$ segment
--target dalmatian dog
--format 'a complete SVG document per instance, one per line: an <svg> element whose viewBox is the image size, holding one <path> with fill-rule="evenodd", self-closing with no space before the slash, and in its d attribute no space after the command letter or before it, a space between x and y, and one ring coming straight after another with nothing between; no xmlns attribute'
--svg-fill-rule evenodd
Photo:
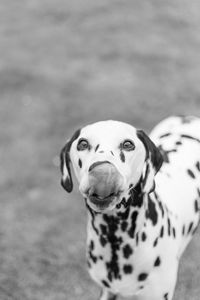
<svg viewBox="0 0 200 300"><path fill-rule="evenodd" d="M126 123L115 121L102 121L87 126L76 132L63 148L60 155L61 159L62 185L67 192L71 192L73 187L72 177L70 167L72 165L79 184L79 189L85 201L88 212L87 243L87 258L90 276L103 289L99 300L115 300L119 296L142 300L172 300L176 283L180 257L197 229L200 217L200 119L193 117L180 117L176 116L166 119L157 125L149 137L143 132Z"/></svg>

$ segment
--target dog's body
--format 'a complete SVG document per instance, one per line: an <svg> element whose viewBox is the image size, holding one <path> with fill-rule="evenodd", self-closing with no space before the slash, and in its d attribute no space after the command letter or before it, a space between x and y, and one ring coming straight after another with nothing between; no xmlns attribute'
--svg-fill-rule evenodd
<svg viewBox="0 0 200 300"><path fill-rule="evenodd" d="M101 300L115 300L117 295L132 296L139 300L172 300L176 283L179 261L182 254L197 228L199 222L200 196L200 119L191 117L171 117L158 125L150 135L157 147L140 131L131 134L135 145L131 144L130 140L124 142L118 157L115 148L110 147L109 140L105 138L108 133L109 128L103 130L104 136L99 133L100 128L106 123L98 123L93 128L97 136L101 136L97 142L94 151L79 140L80 145L77 143L78 156L71 159L78 179L80 183L80 189L85 198L88 210L87 253L89 271L92 277L102 288ZM81 135L78 131L62 152L61 159L61 166L64 176L63 186L70 192L71 175L69 171L69 162L67 162L66 151L75 151L72 145ZM102 188L99 182L106 176L108 178ZM120 126L125 127L124 123L118 123L118 135L121 135ZM91 125L80 131L85 136ZM127 169L132 171L132 182L130 173L124 167L127 161ZM91 158L87 161L86 156L93 152ZM83 168L84 156L87 167ZM126 127L124 132L128 132L130 128ZM122 179L121 173L127 173ZM113 140L117 138L113 132ZM64 163L68 166L63 170ZM117 191L116 185L121 186ZM82 171L78 172L78 165ZM143 150L147 151L145 157ZM65 172L68 171L68 178ZM105 194L104 189L108 189Z"/></svg>

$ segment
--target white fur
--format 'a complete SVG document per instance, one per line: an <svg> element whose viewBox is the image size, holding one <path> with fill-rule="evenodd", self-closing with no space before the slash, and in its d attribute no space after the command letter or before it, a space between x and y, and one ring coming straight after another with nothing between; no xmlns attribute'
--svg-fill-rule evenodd
<svg viewBox="0 0 200 300"><path fill-rule="evenodd" d="M152 165L150 170L148 183L144 188L144 203L142 207L136 210L138 214L136 229L141 242L136 246L136 240L128 235L127 231L122 232L119 227L116 233L117 237L121 237L123 242L118 252L118 264L122 275L122 279L115 279L109 282L110 288L103 287L102 280L107 278L106 264L111 258L111 247L108 242L104 247L100 243L98 234L94 231L94 225L99 229L101 224L105 224L103 214L97 214L93 221L91 213L88 214L87 243L94 242L93 254L97 257L103 257L91 266L90 273L93 279L104 288L101 300L116 299L111 295L133 296L139 300L171 300L173 296L177 278L179 259L192 237L192 232L197 228L199 221L199 213L195 210L194 201L197 200L200 209L200 196L197 191L200 187L200 171L196 165L200 160L200 119L191 117L171 117L158 124L150 135L156 145L166 151L171 151L168 156L169 162L164 162L156 177ZM88 138L93 148L98 144L100 145L98 151L77 151L78 139L73 142L70 152L71 159L79 185L80 190L85 198L84 189L87 180L89 167L93 162L101 160L107 160L113 163L124 179L122 196L127 197L130 183L136 185L141 176L145 172L147 164L151 162L145 159L145 148L138 136L135 128L125 123L114 121L104 121L89 125L83 128L80 137ZM154 179L156 186L155 191L165 210L164 217L153 192L151 196L158 213L158 221L156 225L146 218L148 195ZM122 162L119 158L119 144L125 139L132 139L136 145L135 150L126 154L126 161ZM128 260L123 257L121 248L127 243L132 247L133 253ZM120 199L116 199L105 213L109 216L116 215L116 207ZM122 274L123 266L128 263L133 266L132 274ZM164 235L155 247L153 245L163 225L165 230ZM148 273L148 279L138 283L138 275L144 272ZM171 224L171 230L176 233L169 235L167 231L169 217ZM158 255L162 263L157 267L153 266ZM147 237L146 241L141 241L141 234L144 230ZM78 165L78 158L84 163L81 169ZM187 234L191 223L193 223L191 233ZM194 178L187 171L192 171Z"/></svg>

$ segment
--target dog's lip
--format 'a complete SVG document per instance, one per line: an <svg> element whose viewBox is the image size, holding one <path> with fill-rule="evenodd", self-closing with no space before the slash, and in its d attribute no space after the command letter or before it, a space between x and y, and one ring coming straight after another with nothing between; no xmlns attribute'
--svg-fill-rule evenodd
<svg viewBox="0 0 200 300"><path fill-rule="evenodd" d="M91 202L99 206L104 206L110 204L117 196L117 195L113 193L108 196L104 198L102 198L97 195L93 194L94 195L89 195L88 197Z"/></svg>
<svg viewBox="0 0 200 300"><path fill-rule="evenodd" d="M93 163L89 168L89 172L90 172L96 167L103 164L111 164L111 162L110 162L106 160L107 161L98 161Z"/></svg>
<svg viewBox="0 0 200 300"><path fill-rule="evenodd" d="M101 198L96 195L87 195L86 199L88 199L88 204L90 203L96 208L101 211L106 209L116 201L118 200L122 192L123 191L118 191L120 192L110 194L110 195L104 198Z"/></svg>
<svg viewBox="0 0 200 300"><path fill-rule="evenodd" d="M92 200L88 198L87 197L86 201L88 205L89 205L91 209L97 212L102 212L109 208L113 203L114 201L114 199L106 200L101 200L101 201L94 199Z"/></svg>
<svg viewBox="0 0 200 300"><path fill-rule="evenodd" d="M112 198L119 197L123 191L122 190L116 191L114 191L107 196L105 197L103 197L99 195L94 192L95 193L90 193L90 191L89 189L86 193L87 197L89 198L93 198L99 201L104 201L104 200L106 201Z"/></svg>

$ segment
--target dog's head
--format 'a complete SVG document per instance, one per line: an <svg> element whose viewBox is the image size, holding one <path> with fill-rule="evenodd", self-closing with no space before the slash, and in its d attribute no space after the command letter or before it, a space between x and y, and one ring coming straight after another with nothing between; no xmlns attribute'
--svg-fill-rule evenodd
<svg viewBox="0 0 200 300"><path fill-rule="evenodd" d="M123 198L127 198L130 188L134 188L139 182L143 193L150 193L154 188L154 177L162 165L162 157L158 149L150 139L143 131L139 130L128 124L121 122L109 120L95 123L76 131L70 140L65 145L60 154L62 178L61 183L67 192L71 192L73 188L72 175L71 176L70 163L72 165L79 184L79 189L90 208L98 212L113 209L121 202Z"/></svg>

